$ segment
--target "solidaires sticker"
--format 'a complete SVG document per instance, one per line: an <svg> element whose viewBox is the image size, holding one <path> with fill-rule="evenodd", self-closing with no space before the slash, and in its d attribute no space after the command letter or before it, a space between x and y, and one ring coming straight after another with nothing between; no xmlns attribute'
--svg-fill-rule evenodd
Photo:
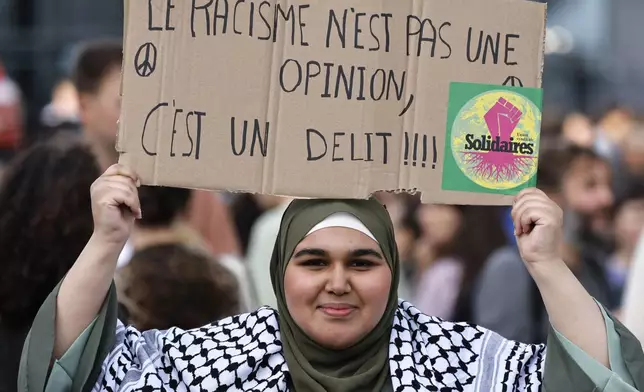
<svg viewBox="0 0 644 392"><path fill-rule="evenodd" d="M449 190L505 194L516 194L522 189L535 186L538 164L542 93L542 89L453 82L450 87L445 148L445 162L443 172L442 189Z"/></svg>

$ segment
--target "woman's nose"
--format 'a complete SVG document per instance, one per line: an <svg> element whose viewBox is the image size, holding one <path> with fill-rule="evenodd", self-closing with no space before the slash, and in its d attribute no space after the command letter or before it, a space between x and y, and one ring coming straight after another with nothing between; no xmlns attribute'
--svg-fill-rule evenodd
<svg viewBox="0 0 644 392"><path fill-rule="evenodd" d="M326 289L327 291L336 295L342 295L352 291L349 282L349 276L346 270L343 265L334 264L332 268L329 269L329 273L327 279Z"/></svg>

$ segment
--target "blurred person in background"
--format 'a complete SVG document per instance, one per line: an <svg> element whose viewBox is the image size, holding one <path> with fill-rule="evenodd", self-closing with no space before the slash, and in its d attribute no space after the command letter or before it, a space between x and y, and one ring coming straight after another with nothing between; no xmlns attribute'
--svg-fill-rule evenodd
<svg viewBox="0 0 644 392"><path fill-rule="evenodd" d="M640 341L644 343L644 307L643 303L644 295L644 229L640 234L638 240L632 259L627 282L624 292L623 299L623 304L618 316Z"/></svg>
<svg viewBox="0 0 644 392"><path fill-rule="evenodd" d="M580 250L590 254L602 264L612 252L612 223L615 200L612 185L612 170L610 164L593 150L574 146L564 146L557 149L562 152L552 158L559 161L559 170L561 174L561 189L566 215L564 233L568 236L570 241L577 243Z"/></svg>
<svg viewBox="0 0 644 392"><path fill-rule="evenodd" d="M592 147L602 156L612 162L618 161L620 157L620 152L621 148L633 130L634 123L634 119L632 114L629 110L618 105L615 105L604 112L598 120L595 132L595 137Z"/></svg>
<svg viewBox="0 0 644 392"><path fill-rule="evenodd" d="M416 244L421 235L420 231L420 227L415 216L417 207L420 203L420 194L414 194L383 191L374 193L374 197L384 206L392 221L394 228L394 232L401 263L401 272L400 283L398 289L398 297L409 301L414 293L416 266L414 256L417 247Z"/></svg>
<svg viewBox="0 0 644 392"><path fill-rule="evenodd" d="M621 201L624 197L628 197L631 191L630 188L632 181L631 174L625 159L625 149L629 149L632 143L631 136L634 132L636 125L635 119L631 111L616 105L602 114L597 123L596 130L596 137L592 148L609 163L612 169L613 185L614 198L617 202Z"/></svg>
<svg viewBox="0 0 644 392"><path fill-rule="evenodd" d="M185 329L193 329L239 313L241 308L238 285L235 276L218 262L208 255L179 243L168 242L148 246L136 252L128 265L119 271L115 281L121 306L125 308L127 323L142 331L155 329L162 330L175 326Z"/></svg>
<svg viewBox="0 0 644 392"><path fill-rule="evenodd" d="M621 203L617 210L615 220L614 227L615 241L616 247L615 251L606 264L607 277L612 290L613 302L616 308L621 306L623 292L628 276L630 268L640 234L644 228L644 194L633 194Z"/></svg>
<svg viewBox="0 0 644 392"><path fill-rule="evenodd" d="M121 42L117 40L100 40L89 42L83 45L77 58L72 78L78 96L79 114L85 136L90 143L102 168L106 168L118 161L118 153L115 148L117 132L117 125L120 114L120 95L121 69L123 58L123 51Z"/></svg>
<svg viewBox="0 0 644 392"><path fill-rule="evenodd" d="M133 252L131 258L117 273L116 285L121 302L131 323L139 328L150 329L162 329L178 323L188 329L211 322L230 315L249 310L248 278L243 264L238 260L222 259L212 253L198 233L186 223L185 217L191 190L168 187L142 186L139 191L143 218L138 220L130 240ZM183 321L176 317L193 312L193 315Z"/></svg>
<svg viewBox="0 0 644 392"><path fill-rule="evenodd" d="M612 171L612 186L615 199L619 200L629 195L632 180L626 155L626 150L632 150L637 147L637 139L633 140L632 136L636 127L636 122L632 113L626 108L614 104L594 120L582 113L571 113L564 119L561 129L564 140L583 149L591 149L608 162ZM644 154L644 150L640 147L639 152Z"/></svg>
<svg viewBox="0 0 644 392"><path fill-rule="evenodd" d="M551 128L552 129L556 129L555 135L561 132L564 139L565 140L574 145L585 148L592 148L595 142L596 134L592 120L586 115L579 113L571 113L565 117L562 124Z"/></svg>
<svg viewBox="0 0 644 392"><path fill-rule="evenodd" d="M470 299L472 291L472 286L484 263L492 252L505 243L505 235L501 227L498 211L495 207L435 205L421 205L417 211L422 233L416 256L418 281L415 286L415 294L412 301L426 314L453 321L471 321Z"/></svg>
<svg viewBox="0 0 644 392"><path fill-rule="evenodd" d="M253 197L258 206L267 209L255 219L249 234L248 245L246 253L246 264L252 278L254 294L252 310L263 306L277 306L277 301L272 286L270 274L270 262L282 219L283 214L286 210L292 199L261 195L248 195ZM241 212L240 206L244 204L237 204L236 211Z"/></svg>
<svg viewBox="0 0 644 392"><path fill-rule="evenodd" d="M416 290L416 278L419 265L415 262L415 255L418 244L422 236L422 231L416 215L420 203L419 199L402 198L403 210L399 219L392 219L394 226L394 230L401 263L402 276L408 283L407 297L399 296L404 299L409 298Z"/></svg>
<svg viewBox="0 0 644 392"><path fill-rule="evenodd" d="M644 185L644 120L640 120L635 131L630 134L621 147L622 151L622 158L625 181L627 181L625 193L630 194L639 192L638 188Z"/></svg>
<svg viewBox="0 0 644 392"><path fill-rule="evenodd" d="M79 105L78 94L74 85L71 80L64 78L57 83L53 90L51 102L45 106L41 112L40 120L46 136L53 134L62 127L80 130L79 113Z"/></svg>
<svg viewBox="0 0 644 392"><path fill-rule="evenodd" d="M70 135L61 134L45 142L35 144L12 161L6 172L0 187L0 272L0 392L16 391L19 362L24 340L38 310L48 294L69 270L93 232L93 224L89 188L100 174L100 170L89 147Z"/></svg>
<svg viewBox="0 0 644 392"><path fill-rule="evenodd" d="M423 205L418 208L417 213L422 232L421 238L417 245L416 257L417 271L417 281L414 285L415 292L411 300L423 313L446 320L451 320L455 310L463 274L463 264L454 254L458 242L456 236L463 224L463 217L461 211L457 206L445 205Z"/></svg>
<svg viewBox="0 0 644 392"><path fill-rule="evenodd" d="M624 323L629 327L640 341L644 343L644 229L640 233L628 267L627 281L622 298L622 304L619 314ZM634 132L630 134L627 142L623 144L623 158L630 177L630 189L633 194L642 195L641 189L644 185L644 121L640 118ZM630 226L625 237L630 240L634 232L637 218L629 217ZM618 238L622 236L617 234Z"/></svg>
<svg viewBox="0 0 644 392"><path fill-rule="evenodd" d="M548 333L548 321L544 305L536 287L525 267L515 243L497 249L489 258L475 284L475 290L472 298L473 314L473 322L493 330L506 338L528 343L544 343ZM596 211L604 219L604 215L612 205L612 197L610 191L610 176L607 172L607 164L592 151L575 146L543 151L540 157L537 186L566 211L579 214L584 218L591 219ZM605 306L614 309L610 289L604 269L606 260L603 254L596 254L593 248L586 248L585 243L579 240L579 234L569 227L564 239L562 252L565 262L592 296Z"/></svg>
<svg viewBox="0 0 644 392"><path fill-rule="evenodd" d="M283 199L277 196L272 196L245 193L235 195L230 205L231 213L239 240L242 254L246 256L248 253L254 226L261 216L276 207L280 206Z"/></svg>
<svg viewBox="0 0 644 392"><path fill-rule="evenodd" d="M83 45L76 60L72 79L78 93L80 118L84 134L91 144L102 168L105 169L118 161L118 154L116 150L117 124L120 114L120 90L123 50L121 40L105 40L89 41ZM226 205L222 201L218 194L212 192L192 190L188 208L189 223L200 233L209 249L216 255L240 255L240 249Z"/></svg>
<svg viewBox="0 0 644 392"><path fill-rule="evenodd" d="M11 158L13 154L19 147L24 136L23 131L22 94L20 88L9 76L0 60L0 165Z"/></svg>

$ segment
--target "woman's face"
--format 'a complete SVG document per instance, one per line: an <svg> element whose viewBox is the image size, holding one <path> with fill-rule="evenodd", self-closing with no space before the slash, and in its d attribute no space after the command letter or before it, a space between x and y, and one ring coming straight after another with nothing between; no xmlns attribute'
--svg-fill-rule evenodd
<svg viewBox="0 0 644 392"><path fill-rule="evenodd" d="M385 312L392 280L392 273L378 244L366 235L356 230L339 227L332 227L315 231L299 243L289 261L285 272L284 285L287 306L291 316L304 333L321 345L333 349L343 349L349 347L373 330Z"/></svg>
<svg viewBox="0 0 644 392"><path fill-rule="evenodd" d="M631 201L624 204L617 214L615 221L615 236L620 250L633 251L637 245L641 233L644 226L644 201L637 200L639 201Z"/></svg>
<svg viewBox="0 0 644 392"><path fill-rule="evenodd" d="M451 242L456 234L461 223L461 218L459 210L450 205L424 205L419 210L419 219L424 233L426 237L424 241L428 241L432 246L439 246L447 244Z"/></svg>

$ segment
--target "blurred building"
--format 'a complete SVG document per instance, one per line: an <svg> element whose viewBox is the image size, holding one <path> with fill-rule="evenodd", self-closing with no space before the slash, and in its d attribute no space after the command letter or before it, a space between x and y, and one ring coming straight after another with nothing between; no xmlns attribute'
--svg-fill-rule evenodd
<svg viewBox="0 0 644 392"><path fill-rule="evenodd" d="M0 0L0 58L5 65L8 73L20 86L27 104L26 109L28 129L33 133L37 129L41 110L51 99L51 91L61 77L67 73L73 53L75 44L81 40L107 36L122 36L123 0L106 1L100 0Z"/></svg>

